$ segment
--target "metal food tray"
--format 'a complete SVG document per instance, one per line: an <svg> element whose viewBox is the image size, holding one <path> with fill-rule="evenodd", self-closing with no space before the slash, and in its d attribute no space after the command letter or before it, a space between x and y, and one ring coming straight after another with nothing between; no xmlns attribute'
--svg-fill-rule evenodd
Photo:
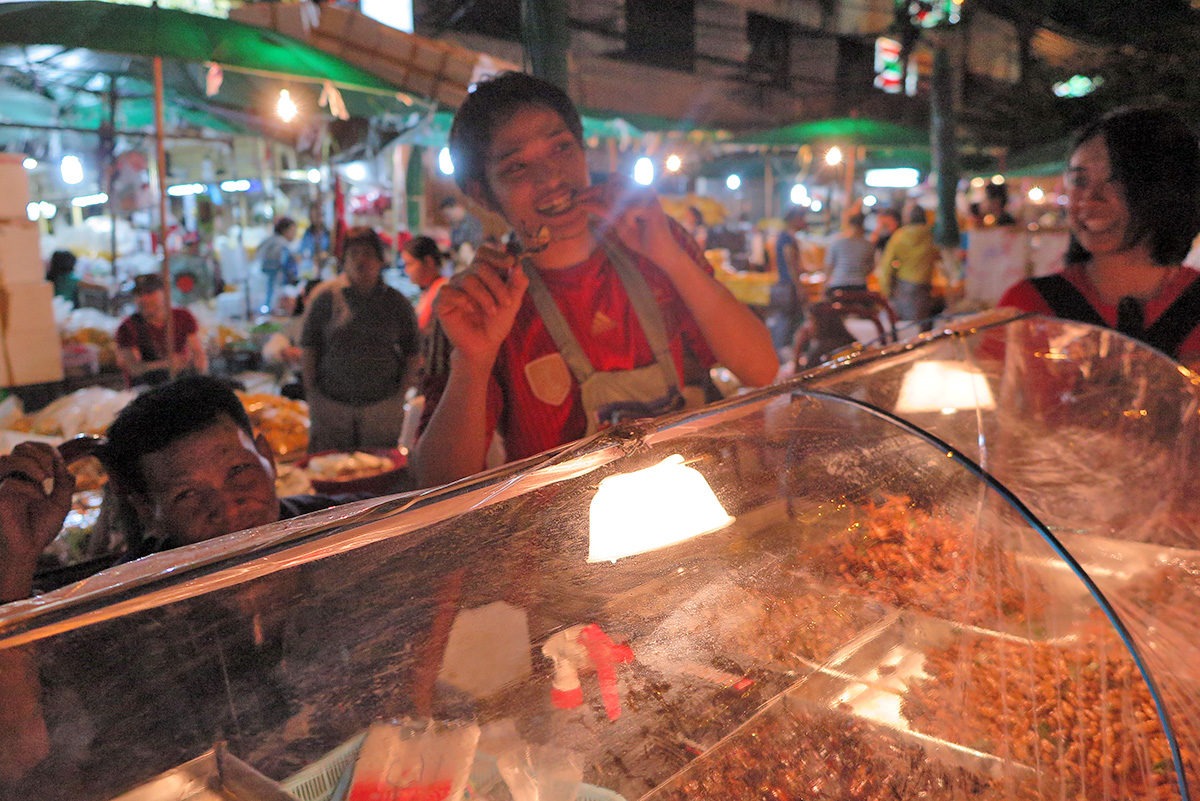
<svg viewBox="0 0 1200 801"><path fill-rule="evenodd" d="M366 735L364 731L349 739L313 763L280 783L295 801L344 801L349 791L354 766ZM470 771L467 798L510 799L509 794L497 767L496 759L489 754L477 752ZM575 801L626 801L624 797L613 791L587 784L580 784ZM123 797L117 801L128 801Z"/></svg>
<svg viewBox="0 0 1200 801"><path fill-rule="evenodd" d="M279 785L229 753L221 743L195 759L175 768L128 792L116 797L111 801L297 801Z"/></svg>
<svg viewBox="0 0 1200 801"><path fill-rule="evenodd" d="M688 765L642 797L643 801L679 793L691 776L709 769L709 764L738 743L753 742L770 722L808 712L845 714L847 720L858 719L886 730L901 742L919 746L933 764L950 769L959 768L982 778L995 778L1015 772L1032 772L1031 768L911 729L899 709L909 680L924 676L922 649L944 645L962 629L944 621L910 613L893 612L846 645L823 664L808 662L809 672L762 707L761 710Z"/></svg>

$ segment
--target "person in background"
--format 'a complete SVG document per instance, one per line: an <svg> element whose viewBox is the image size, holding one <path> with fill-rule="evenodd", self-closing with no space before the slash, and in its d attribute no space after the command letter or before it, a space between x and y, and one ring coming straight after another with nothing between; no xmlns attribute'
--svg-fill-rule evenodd
<svg viewBox="0 0 1200 801"><path fill-rule="evenodd" d="M482 222L474 215L469 212L458 197L451 196L444 199L441 204L441 212L450 227L450 252L457 265L466 267L472 260L475 253L483 243L484 235Z"/></svg>
<svg viewBox="0 0 1200 801"><path fill-rule="evenodd" d="M1014 226L1017 222L1015 218L1007 209L1009 197L1007 185L989 182L985 187L985 196L980 210L983 216L984 227L1005 226Z"/></svg>
<svg viewBox="0 0 1200 801"><path fill-rule="evenodd" d="M830 295L837 290L866 290L868 277L874 269L875 261L873 244L865 237L865 216L859 211L848 216L843 231L830 245L826 252L825 265L827 272L826 296Z"/></svg>
<svg viewBox="0 0 1200 801"><path fill-rule="evenodd" d="M419 350L419 332L412 304L399 292L382 281L381 274L386 259L382 239L372 228L358 228L348 231L343 247L342 268L346 281L314 293L305 317L301 337L304 389L311 415L310 452L347 451L396 447L402 426L405 389L411 384Z"/></svg>
<svg viewBox="0 0 1200 801"><path fill-rule="evenodd" d="M72 252L65 250L58 250L53 252L50 258L46 275L46 280L54 284L54 294L71 302L72 306L76 305L79 280L74 271L78 259Z"/></svg>
<svg viewBox="0 0 1200 801"><path fill-rule="evenodd" d="M1200 273L1182 263L1200 229L1200 144L1194 131L1173 112L1160 108L1122 108L1109 113L1079 131L1073 139L1066 172L1067 220L1071 237L1064 270L1056 274L1023 280L1006 290L998 305L1112 328L1152 346L1194 369L1200 368Z"/></svg>
<svg viewBox="0 0 1200 801"><path fill-rule="evenodd" d="M891 236L901 226L901 215L895 208L887 207L875 212L875 225L871 235L871 239L875 252L877 266Z"/></svg>
<svg viewBox="0 0 1200 801"><path fill-rule="evenodd" d="M320 278L325 259L329 255L331 243L329 230L324 222L319 204L314 203L309 208L309 224L300 238L298 246L299 254L313 277Z"/></svg>
<svg viewBox="0 0 1200 801"><path fill-rule="evenodd" d="M134 280L133 295L137 311L123 320L116 331L117 361L130 386L162 384L175 374L192 373L204 374L208 369L208 358L200 338L199 327L195 317L186 309L171 307L161 276L156 273L137 275ZM171 347L167 347L167 327L168 313L172 319L173 339Z"/></svg>
<svg viewBox="0 0 1200 801"><path fill-rule="evenodd" d="M279 283L294 283L298 278L298 270L295 257L291 249L291 243L296 239L297 225L294 219L285 216L278 219L274 225L273 234L262 242L256 250L260 266L267 279L265 300L260 310L262 314L269 314L273 308L275 289Z"/></svg>
<svg viewBox="0 0 1200 801"><path fill-rule="evenodd" d="M432 238L425 236L419 236L408 241L401 251L404 268L408 276L422 292L415 306L418 326L423 337L428 337L432 332L434 324L434 305L438 293L447 280L443 273L443 264L445 256Z"/></svg>
<svg viewBox="0 0 1200 801"><path fill-rule="evenodd" d="M707 246L708 231L705 225L703 214L699 208L694 206L688 206L685 212L685 218L683 226L696 242L703 251Z"/></svg>
<svg viewBox="0 0 1200 801"><path fill-rule="evenodd" d="M800 276L806 271L802 259L801 246L797 238L801 232L807 230L807 212L803 206L793 206L784 215L784 227L776 237L773 250L777 279L771 289L770 298L769 324L775 349L783 349L791 340L794 332L804 319L804 309L807 304L806 291L800 281Z"/></svg>
<svg viewBox="0 0 1200 801"><path fill-rule="evenodd" d="M719 360L748 386L772 381L779 367L768 333L759 319L717 282L696 243L666 214L653 191L635 188L614 177L595 187L590 182L580 117L569 97L555 85L523 73L507 73L479 84L457 112L450 134L456 181L473 201L505 217L522 255L482 247L468 270L455 276L440 292L435 312L446 341L445 358L431 359L424 380L425 426L413 453L419 486L441 484L481 471L494 432L500 432L508 459L521 459L573 440L627 417L647 417L682 407L685 389Z"/></svg>
<svg viewBox="0 0 1200 801"><path fill-rule="evenodd" d="M937 309L932 290L933 273L940 263L940 253L933 239L932 228L928 222L927 212L920 205L914 204L909 210L906 224L897 229L888 240L877 268L881 294L889 298L898 317L903 320L922 321L921 330L926 331L932 329L932 318Z"/></svg>

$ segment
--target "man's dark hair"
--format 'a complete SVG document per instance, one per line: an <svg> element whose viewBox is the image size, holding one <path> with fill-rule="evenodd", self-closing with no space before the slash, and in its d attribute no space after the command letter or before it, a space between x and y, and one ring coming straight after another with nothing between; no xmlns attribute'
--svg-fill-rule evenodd
<svg viewBox="0 0 1200 801"><path fill-rule="evenodd" d="M183 437L208 428L224 417L231 420L249 435L254 436L248 415L233 389L226 382L207 376L185 376L146 391L123 408L108 429L107 442L97 453L104 467L121 491L145 494L147 485L139 462L143 456L162 450Z"/></svg>
<svg viewBox="0 0 1200 801"><path fill-rule="evenodd" d="M370 248L381 262L386 262L384 244L381 237L373 228L364 226L348 229L343 244L343 258L352 245L364 245Z"/></svg>
<svg viewBox="0 0 1200 801"><path fill-rule="evenodd" d="M926 210L918 204L913 204L908 213L907 224L912 225L924 225L928 223L928 215Z"/></svg>
<svg viewBox="0 0 1200 801"><path fill-rule="evenodd" d="M291 228L296 226L296 222L292 217L284 216L275 221L273 230L276 235L281 235L290 228Z"/></svg>
<svg viewBox="0 0 1200 801"><path fill-rule="evenodd" d="M1002 207L1007 204L1009 197L1008 189L1006 184L999 184L990 182L985 185L984 193L986 197L990 199L997 200Z"/></svg>
<svg viewBox="0 0 1200 801"><path fill-rule="evenodd" d="M492 79L478 83L474 92L470 93L455 115L449 136L449 147L454 167L454 177L459 187L466 191L470 182L477 182L488 198L492 198L492 191L486 179L485 158L496 129L510 118L520 107L541 106L558 114L574 137L582 144L583 134L581 118L569 96L554 84L524 73L506 72Z"/></svg>
<svg viewBox="0 0 1200 801"><path fill-rule="evenodd" d="M1148 242L1151 260L1160 265L1178 265L1187 255L1200 228L1200 143L1192 129L1175 113L1163 107L1124 107L1109 112L1075 134L1069 152L1074 153L1085 141L1102 136L1108 151L1111 175L1122 191L1130 216L1126 247L1144 241ZM1091 255L1073 240L1067 261L1074 263L1088 260Z"/></svg>
<svg viewBox="0 0 1200 801"><path fill-rule="evenodd" d="M807 216L807 209L802 206L796 205L790 207L785 213L783 219L786 222L799 221L806 220Z"/></svg>

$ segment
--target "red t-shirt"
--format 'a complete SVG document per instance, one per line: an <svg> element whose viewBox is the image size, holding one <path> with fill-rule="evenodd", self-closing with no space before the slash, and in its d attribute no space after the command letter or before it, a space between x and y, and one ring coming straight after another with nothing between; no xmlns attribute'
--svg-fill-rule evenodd
<svg viewBox="0 0 1200 801"><path fill-rule="evenodd" d="M1193 282L1200 278L1200 271L1185 267L1174 271L1155 297L1149 300L1144 307L1144 324L1148 329ZM1083 265L1068 265L1061 273L1083 296L1090 305L1111 329L1117 327L1117 306L1104 302L1087 276ZM1028 278L1008 288L997 305L1054 317L1054 312ZM1196 320L1196 325L1180 345L1177 361L1194 366L1200 360L1200 320Z"/></svg>
<svg viewBox="0 0 1200 801"><path fill-rule="evenodd" d="M144 362L155 361L166 358L166 327L154 326L139 313L135 313L126 318L117 329L116 340L118 347L136 348ZM174 353L182 353L185 349L187 338L198 331L198 325L194 316L185 309L173 308L171 312L173 317L173 327Z"/></svg>
<svg viewBox="0 0 1200 801"><path fill-rule="evenodd" d="M487 402L489 429L502 431L508 460L523 458L584 436L587 426L579 386L562 357L527 292L494 367ZM583 263L566 269L542 271L541 276L596 371L628 370L653 364L653 354L624 288L602 246ZM699 367L710 368L716 361L697 324L668 277L648 261L638 258L636 262L661 312L681 386L685 384L682 367L685 347ZM441 365L432 365L423 385L425 400L423 428L440 399L448 377L446 359L440 359ZM709 274L713 271L682 228L675 234L692 256Z"/></svg>
<svg viewBox="0 0 1200 801"><path fill-rule="evenodd" d="M415 306L415 310L419 329L422 335L428 335L432 331L434 319L434 304L438 292L448 279L443 276L438 276L421 294Z"/></svg>

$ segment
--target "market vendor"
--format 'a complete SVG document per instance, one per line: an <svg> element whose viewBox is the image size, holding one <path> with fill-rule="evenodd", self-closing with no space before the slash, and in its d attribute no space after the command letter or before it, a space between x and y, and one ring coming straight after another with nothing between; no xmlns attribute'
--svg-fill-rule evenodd
<svg viewBox="0 0 1200 801"><path fill-rule="evenodd" d="M405 391L412 382L420 343L417 319L410 301L382 280L381 273L385 263L384 245L377 231L363 226L348 231L343 245L342 268L345 281L330 285L325 291L316 290L304 319L300 342L302 347L304 393L311 412L310 453L396 447L401 432Z"/></svg>
<svg viewBox="0 0 1200 801"><path fill-rule="evenodd" d="M632 188L616 178L591 187L579 114L571 101L559 88L525 73L508 73L479 84L457 112L450 135L456 181L474 202L505 217L524 253L521 258L484 245L468 268L440 290L435 312L452 349L433 349L423 386L429 419L414 451L419 483L431 486L481 471L494 430L502 434L508 459L523 458L580 437L621 417L643 417L681 408L686 391L704 381L711 366L720 361L748 386L772 381L779 367L766 326L715 279L697 244L665 212L653 191Z"/></svg>
<svg viewBox="0 0 1200 801"><path fill-rule="evenodd" d="M243 405L229 385L211 377L188 376L147 391L123 408L108 430L108 440L98 453L121 502L131 511L135 530L128 533L127 560L360 499L356 496L302 495L278 499L275 489L275 470L272 451L263 436L255 436ZM38 556L61 529L70 506L74 480L56 449L43 443L25 442L0 459L0 604L30 596Z"/></svg>
<svg viewBox="0 0 1200 801"><path fill-rule="evenodd" d="M116 332L117 355L118 363L130 386L160 384L168 380L172 374L193 373L204 374L208 368L208 359L199 334L199 327L195 317L187 309L171 308L161 276L156 273L137 275L134 281L133 293L137 311L123 320ZM169 352L167 346L167 328L168 312L171 316L173 345Z"/></svg>

